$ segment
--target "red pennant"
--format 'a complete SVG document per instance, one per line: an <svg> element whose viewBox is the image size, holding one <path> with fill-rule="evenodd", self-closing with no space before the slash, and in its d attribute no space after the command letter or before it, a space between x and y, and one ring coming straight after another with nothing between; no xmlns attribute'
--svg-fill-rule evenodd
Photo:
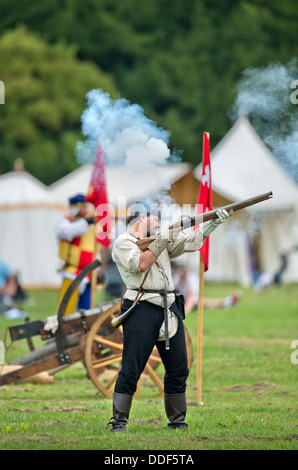
<svg viewBox="0 0 298 470"><path fill-rule="evenodd" d="M111 239L111 220L108 201L106 188L105 173L104 154L100 143L99 142L95 157L92 177L88 193L85 198L86 202L90 202L95 206L96 224L96 237L99 243L106 248L110 247Z"/></svg>
<svg viewBox="0 0 298 470"><path fill-rule="evenodd" d="M203 150L202 173L198 202L197 214L203 213L209 211L213 209L212 195L211 174L210 152L209 133L204 132ZM200 251L205 266L203 271L207 271L209 267L209 236L207 238L202 246L199 251Z"/></svg>

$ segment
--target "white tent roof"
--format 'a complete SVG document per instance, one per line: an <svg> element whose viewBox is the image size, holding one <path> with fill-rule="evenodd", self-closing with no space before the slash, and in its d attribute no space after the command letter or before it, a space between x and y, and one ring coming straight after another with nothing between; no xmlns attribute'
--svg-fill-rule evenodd
<svg viewBox="0 0 298 470"><path fill-rule="evenodd" d="M278 162L260 138L246 117L240 117L230 130L211 153L211 177L213 190L234 203L269 191L273 191L273 198L248 208L253 216L245 227L243 219L240 223L234 217L220 228L211 236L210 247L210 268L205 279L220 280L241 281L244 285L249 283L251 276L251 260L247 243L247 235L253 237L258 235L258 253L261 271L273 273L278 269L280 262L279 258L280 254L293 248L297 243L298 187ZM285 275L285 280L298 282L298 261L296 253L292 253L290 260L290 265ZM194 169L195 178L201 180L202 164Z"/></svg>
<svg viewBox="0 0 298 470"><path fill-rule="evenodd" d="M56 219L64 214L66 206L58 202L45 185L25 171L15 171L0 176L0 258L9 264L12 270L18 272L21 284L25 287L58 287L61 282L57 269L58 265L58 246L54 231L54 226Z"/></svg>
<svg viewBox="0 0 298 470"><path fill-rule="evenodd" d="M163 188L169 189L172 184L192 169L188 163L179 163L157 167L151 173L136 173L129 169L123 166L111 166L107 165L105 169L106 181L109 203L117 208L119 197L125 198L128 205L135 201L149 196L159 191ZM93 167L92 163L81 167L75 170L50 186L49 188L54 197L59 200L66 203L70 196L80 193L87 193L89 186Z"/></svg>
<svg viewBox="0 0 298 470"><path fill-rule="evenodd" d="M0 209L2 210L6 208L9 209L16 206L45 207L52 207L57 206L58 200L48 191L48 187L42 183L30 174L24 171L12 171L0 176Z"/></svg>
<svg viewBox="0 0 298 470"><path fill-rule="evenodd" d="M281 166L260 138L246 117L240 117L230 130L211 153L211 160L212 186L215 191L232 201L238 201L264 193L271 191L273 192L273 198L260 204L254 206L254 209L263 210L280 210L298 207L298 188L296 184ZM194 171L196 178L201 179L202 166L200 164Z"/></svg>

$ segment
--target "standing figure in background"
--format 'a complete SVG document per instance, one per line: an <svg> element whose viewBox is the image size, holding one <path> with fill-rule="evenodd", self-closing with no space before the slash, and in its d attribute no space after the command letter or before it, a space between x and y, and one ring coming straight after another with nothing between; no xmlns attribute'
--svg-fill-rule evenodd
<svg viewBox="0 0 298 470"><path fill-rule="evenodd" d="M59 218L56 222L54 231L59 241L59 256L63 262L61 273L63 280L58 302L58 309L67 290L71 283L82 270L94 260L98 245L96 241L94 223L93 206L86 202L84 195L79 194L69 199L69 204L70 208L67 216ZM70 314L80 309L90 309L91 303L91 289L90 285L91 273L82 280L82 281L70 300L66 309L65 314Z"/></svg>

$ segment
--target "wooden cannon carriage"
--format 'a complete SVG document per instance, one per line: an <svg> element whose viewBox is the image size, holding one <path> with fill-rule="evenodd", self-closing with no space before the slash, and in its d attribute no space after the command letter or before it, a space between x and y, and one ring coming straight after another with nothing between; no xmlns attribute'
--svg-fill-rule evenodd
<svg viewBox="0 0 298 470"><path fill-rule="evenodd" d="M49 371L53 374L78 361L82 361L90 378L97 389L106 397L111 397L121 364L121 360L123 345L121 325L118 329L112 327L111 320L119 314L121 301L117 300L89 310L84 310L68 315L64 315L68 303L73 293L83 278L101 264L96 260L88 266L77 276L68 289L61 303L57 316L51 317L44 321L28 321L22 324L13 326L8 328L12 342L26 338L29 346L30 352L10 364L23 366L0 376L0 386L25 380L41 372ZM162 395L164 386L155 371L161 360L155 346L143 372L149 375ZM191 338L186 328L185 329L189 368L193 359ZM38 349L34 349L32 337L39 336L46 344ZM54 326L47 327L50 318L54 320Z"/></svg>

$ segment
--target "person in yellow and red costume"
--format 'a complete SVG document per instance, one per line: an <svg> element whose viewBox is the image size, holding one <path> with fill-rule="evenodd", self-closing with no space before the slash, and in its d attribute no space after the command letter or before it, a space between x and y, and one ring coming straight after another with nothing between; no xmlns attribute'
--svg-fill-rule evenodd
<svg viewBox="0 0 298 470"><path fill-rule="evenodd" d="M84 195L79 194L69 198L69 215L59 218L56 222L54 230L59 242L59 256L63 262L61 273L63 280L58 302L58 309L67 290L71 283L82 270L93 261L97 243L95 240L94 215L90 215L94 210L93 206L87 201ZM91 273L80 283L78 288L74 293L66 309L65 314L70 314L81 309L89 309L91 304L91 292L90 283Z"/></svg>

